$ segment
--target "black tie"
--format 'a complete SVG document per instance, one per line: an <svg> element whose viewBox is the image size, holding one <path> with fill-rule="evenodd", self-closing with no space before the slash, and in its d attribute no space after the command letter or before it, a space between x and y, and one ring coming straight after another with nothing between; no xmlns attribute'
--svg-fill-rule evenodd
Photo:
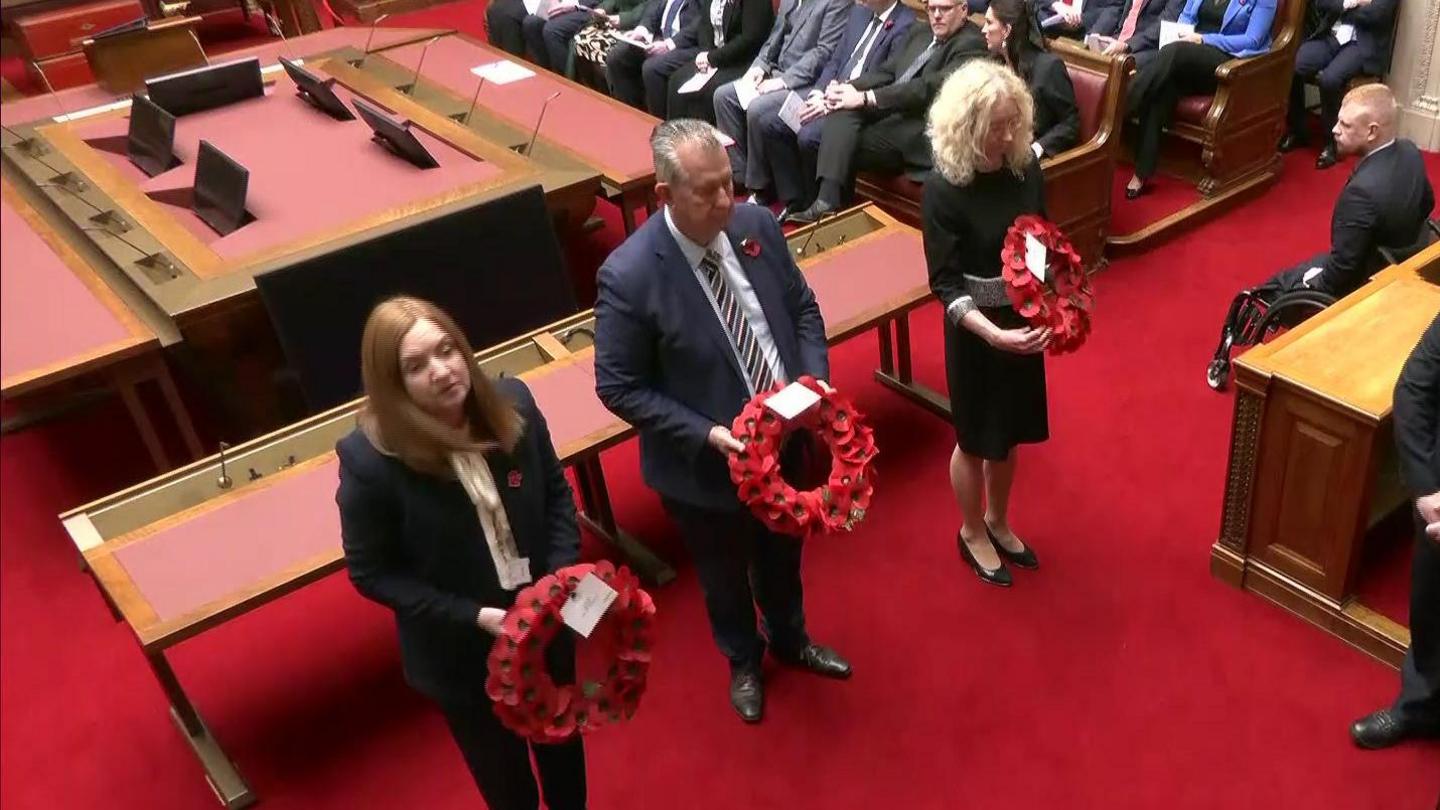
<svg viewBox="0 0 1440 810"><path fill-rule="evenodd" d="M839 73L839 78L848 79L856 66L863 56L870 40L878 33L880 26L880 16L874 15L864 33Z"/></svg>

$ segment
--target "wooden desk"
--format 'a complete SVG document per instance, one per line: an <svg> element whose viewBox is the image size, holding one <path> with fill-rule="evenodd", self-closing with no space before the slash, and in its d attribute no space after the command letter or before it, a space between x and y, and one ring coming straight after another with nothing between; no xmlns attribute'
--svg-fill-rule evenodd
<svg viewBox="0 0 1440 810"><path fill-rule="evenodd" d="M1211 572L1222 580L1255 593L1396 667L1410 642L1407 628L1357 602L1353 592L1366 529L1407 502L1396 468L1390 419L1393 389L1403 363L1440 308L1440 247L1437 243L1404 264L1383 270L1369 284L1270 343L1258 345L1236 359L1236 396L1220 536L1212 548Z"/></svg>
<svg viewBox="0 0 1440 810"><path fill-rule="evenodd" d="M360 399L243 445L67 513L60 518L113 611L130 625L170 704L173 717L203 765L220 801L230 809L254 803L255 796L208 730L165 657L167 648L285 595L344 566L334 499L337 463L332 446L353 427ZM478 353L477 358L488 375L513 374L526 381L547 419L558 457L574 471L582 503L582 520L652 580L663 582L675 575L665 563L616 527L598 454L635 433L598 402L593 375L593 313L586 312ZM805 248L801 264L827 320L827 336L833 343L889 321L930 298L919 233L866 206L790 238L793 249ZM887 273L873 272L883 258ZM867 281L878 284L867 294Z"/></svg>

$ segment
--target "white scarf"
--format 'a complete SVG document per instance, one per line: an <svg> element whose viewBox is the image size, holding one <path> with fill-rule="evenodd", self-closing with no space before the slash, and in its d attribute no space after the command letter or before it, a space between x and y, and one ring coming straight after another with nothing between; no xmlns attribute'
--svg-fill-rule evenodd
<svg viewBox="0 0 1440 810"><path fill-rule="evenodd" d="M519 555L505 509L491 471L484 457L478 453L451 453L450 460L453 470L475 506L500 584L504 590L512 591L532 581L528 559Z"/></svg>

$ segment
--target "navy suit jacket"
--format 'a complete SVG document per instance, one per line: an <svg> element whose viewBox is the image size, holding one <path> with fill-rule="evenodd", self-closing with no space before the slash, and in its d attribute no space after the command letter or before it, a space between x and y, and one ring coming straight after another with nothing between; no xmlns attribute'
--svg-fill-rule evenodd
<svg viewBox="0 0 1440 810"><path fill-rule="evenodd" d="M1365 6L1346 11L1343 6L1343 0L1316 0L1315 4L1320 14L1320 27L1316 34L1316 38L1329 36L1334 23L1339 22L1353 25L1355 29L1354 44L1362 54L1364 72L1371 75L1382 76L1388 72L1392 54L1392 44L1398 0L1373 0Z"/></svg>
<svg viewBox="0 0 1440 810"><path fill-rule="evenodd" d="M656 39L664 39L667 35L662 30L663 16L666 0L651 0L637 25L645 27ZM681 6L677 13L677 29L675 35L677 37L694 18L697 12L697 0L680 0Z"/></svg>
<svg viewBox="0 0 1440 810"><path fill-rule="evenodd" d="M1382 247L1409 253L1419 246L1426 235L1425 221L1434 207L1434 196L1419 149L1408 140L1397 139L1393 144L1361 160L1338 197L1332 214L1331 247L1321 272L1309 285L1341 297L1361 286L1386 263L1377 250Z"/></svg>
<svg viewBox="0 0 1440 810"><path fill-rule="evenodd" d="M730 338L665 221L663 212L657 212L609 256L599 271L595 347L596 392L606 407L639 430L643 480L663 496L698 507L728 511L740 509L725 457L706 443L710 429L718 424L728 428L751 397ZM829 372L824 323L813 294L794 261L777 222L767 209L738 203L725 232L754 289L789 379L808 374L826 380ZM754 240L759 252L751 257L740 246L745 239Z"/></svg>
<svg viewBox="0 0 1440 810"><path fill-rule="evenodd" d="M869 9L857 4L850 9L844 34L813 86L822 90L833 80L845 81L847 77L839 76L840 72L864 34L873 16ZM865 57L861 71L862 75L883 63L897 44L904 41L904 34L916 19L915 11L902 2L897 2Z"/></svg>
<svg viewBox="0 0 1440 810"><path fill-rule="evenodd" d="M475 624L481 606L509 609L516 594L501 589L476 508L458 480L425 474L378 450L359 428L337 442L340 476L337 494L345 559L350 579L361 594L394 610L406 679L415 689L440 702L481 700L492 637ZM526 426L512 454L493 453L487 458L520 554L528 558L534 579L579 560L579 536L573 495L554 450L546 422L525 384L511 377L494 383L515 405Z"/></svg>
<svg viewBox="0 0 1440 810"><path fill-rule="evenodd" d="M1440 491L1440 316L1428 327L1402 369L1394 390L1393 407L1393 423L1403 481L1413 499Z"/></svg>

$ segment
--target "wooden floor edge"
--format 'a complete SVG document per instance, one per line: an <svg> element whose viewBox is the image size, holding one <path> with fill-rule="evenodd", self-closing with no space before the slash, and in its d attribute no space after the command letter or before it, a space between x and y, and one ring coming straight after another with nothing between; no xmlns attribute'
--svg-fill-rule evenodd
<svg viewBox="0 0 1440 810"><path fill-rule="evenodd" d="M1107 236L1105 246L1105 256L1118 257L1133 255L1152 248L1155 244L1174 237L1188 229L1202 224L1227 212L1233 206L1258 196L1262 190L1278 181L1278 174L1263 174L1232 187L1219 195L1201 198L1181 209L1130 234Z"/></svg>

